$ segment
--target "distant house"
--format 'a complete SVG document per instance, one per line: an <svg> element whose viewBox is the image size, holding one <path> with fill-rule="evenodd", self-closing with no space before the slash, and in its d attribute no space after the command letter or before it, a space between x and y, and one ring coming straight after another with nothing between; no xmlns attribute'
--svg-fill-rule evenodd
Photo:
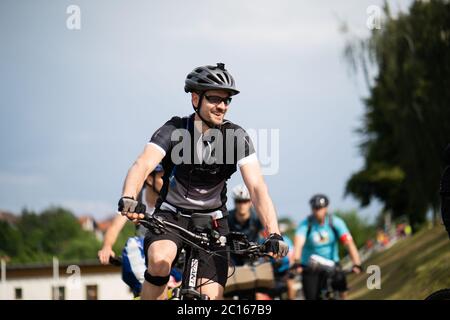
<svg viewBox="0 0 450 320"><path fill-rule="evenodd" d="M95 220L90 216L89 216L85 215L87 216L82 216L78 218L78 220L83 230L93 232L96 230L97 226L97 224Z"/></svg>
<svg viewBox="0 0 450 320"><path fill-rule="evenodd" d="M112 223L112 218L101 222L97 222L94 218L88 215L80 216L78 220L83 230L91 232L93 232L99 241L103 241L104 235L109 227Z"/></svg>
<svg viewBox="0 0 450 320"><path fill-rule="evenodd" d="M121 268L109 265L102 265L95 261L75 264L71 265L67 264L54 268L52 264L21 265L3 267L0 279L0 300L110 300L129 300L134 297L129 288L121 279Z"/></svg>
<svg viewBox="0 0 450 320"><path fill-rule="evenodd" d="M10 224L15 224L18 222L19 218L19 217L11 213L6 211L1 211L0 209L0 221L4 221Z"/></svg>
<svg viewBox="0 0 450 320"><path fill-rule="evenodd" d="M98 230L100 230L103 234L106 233L107 229L112 225L112 222L114 218L110 218L110 219L105 220L97 224Z"/></svg>

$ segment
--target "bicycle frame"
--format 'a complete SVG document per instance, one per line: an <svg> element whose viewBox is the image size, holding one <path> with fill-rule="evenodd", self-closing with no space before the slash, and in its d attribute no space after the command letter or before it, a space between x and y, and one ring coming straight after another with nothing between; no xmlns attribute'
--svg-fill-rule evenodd
<svg viewBox="0 0 450 320"><path fill-rule="evenodd" d="M198 255L198 249L192 247L188 258L186 261L183 274L188 276L183 278L182 287L173 289L172 294L172 300L189 300L193 299L200 300L209 300L208 296L200 293L197 289L197 285L198 277L197 278L199 262Z"/></svg>
<svg viewBox="0 0 450 320"><path fill-rule="evenodd" d="M261 246L249 242L243 234L231 233L231 240L224 236L220 236L217 232L213 235L209 235L205 233L197 234L183 228L179 226L154 217L149 217L145 220L139 222L145 227L151 230L156 229L162 230L168 232L173 232L174 229L185 235L184 240L190 247L188 254L188 258L185 262L183 276L183 280L181 288L174 288L172 291L172 300L188 300L192 299L203 300L209 300L208 296L200 293L197 289L199 260L199 251L203 248L207 251L212 242L224 247L227 243L236 241L236 239L245 245L246 249L237 250L236 253L241 254L245 254L249 256L262 256L267 254L262 252Z"/></svg>

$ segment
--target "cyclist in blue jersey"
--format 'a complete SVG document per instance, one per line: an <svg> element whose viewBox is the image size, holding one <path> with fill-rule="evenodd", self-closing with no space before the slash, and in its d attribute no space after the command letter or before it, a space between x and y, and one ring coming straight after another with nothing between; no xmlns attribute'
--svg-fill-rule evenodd
<svg viewBox="0 0 450 320"><path fill-rule="evenodd" d="M353 263L352 271L356 273L361 272L361 263L358 251L350 233L345 223L341 218L328 214L328 210L329 200L324 194L316 194L310 200L312 214L301 222L297 229L294 244L295 249L294 254L294 259L303 265L307 266L312 255L317 255L335 263L339 264L339 255L338 248L339 242L345 246ZM324 274L308 268L305 269L299 268L302 273L302 280L305 299L310 300L315 300L319 298L320 291L326 279ZM342 299L346 298L347 284L344 272L337 272L332 282L333 289L339 291Z"/></svg>
<svg viewBox="0 0 450 320"><path fill-rule="evenodd" d="M275 279L279 281L285 282L287 290L287 296L289 300L294 300L296 297L295 282L293 278L289 277L288 273L291 266L294 262L294 245L291 240L286 233L289 227L287 223L281 222L279 224L280 232L283 237L290 248L288 254L280 260L271 259L274 270Z"/></svg>

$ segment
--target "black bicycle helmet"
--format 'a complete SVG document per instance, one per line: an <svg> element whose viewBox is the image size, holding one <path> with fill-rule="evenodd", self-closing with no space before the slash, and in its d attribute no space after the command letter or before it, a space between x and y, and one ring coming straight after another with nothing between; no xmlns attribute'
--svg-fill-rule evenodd
<svg viewBox="0 0 450 320"><path fill-rule="evenodd" d="M326 195L320 194L316 194L311 198L309 202L312 208L320 208L327 207L329 204L329 200Z"/></svg>
<svg viewBox="0 0 450 320"><path fill-rule="evenodd" d="M234 80L230 73L225 69L225 65L222 63L217 63L217 66L212 66L210 65L198 67L188 74L185 81L185 92L194 92L201 93L208 90L216 90L220 89L228 91L231 95L235 95L239 93L239 90L236 89Z"/></svg>

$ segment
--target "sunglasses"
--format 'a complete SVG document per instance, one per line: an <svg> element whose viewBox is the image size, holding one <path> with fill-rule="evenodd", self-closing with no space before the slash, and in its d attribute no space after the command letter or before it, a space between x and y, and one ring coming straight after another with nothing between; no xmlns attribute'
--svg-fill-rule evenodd
<svg viewBox="0 0 450 320"><path fill-rule="evenodd" d="M219 105L222 101L227 106L231 103L232 99L231 97L221 98L223 97L217 96L211 96L205 95L205 98L211 103L215 105Z"/></svg>
<svg viewBox="0 0 450 320"><path fill-rule="evenodd" d="M235 200L236 205L237 204L241 204L250 202L252 200Z"/></svg>

